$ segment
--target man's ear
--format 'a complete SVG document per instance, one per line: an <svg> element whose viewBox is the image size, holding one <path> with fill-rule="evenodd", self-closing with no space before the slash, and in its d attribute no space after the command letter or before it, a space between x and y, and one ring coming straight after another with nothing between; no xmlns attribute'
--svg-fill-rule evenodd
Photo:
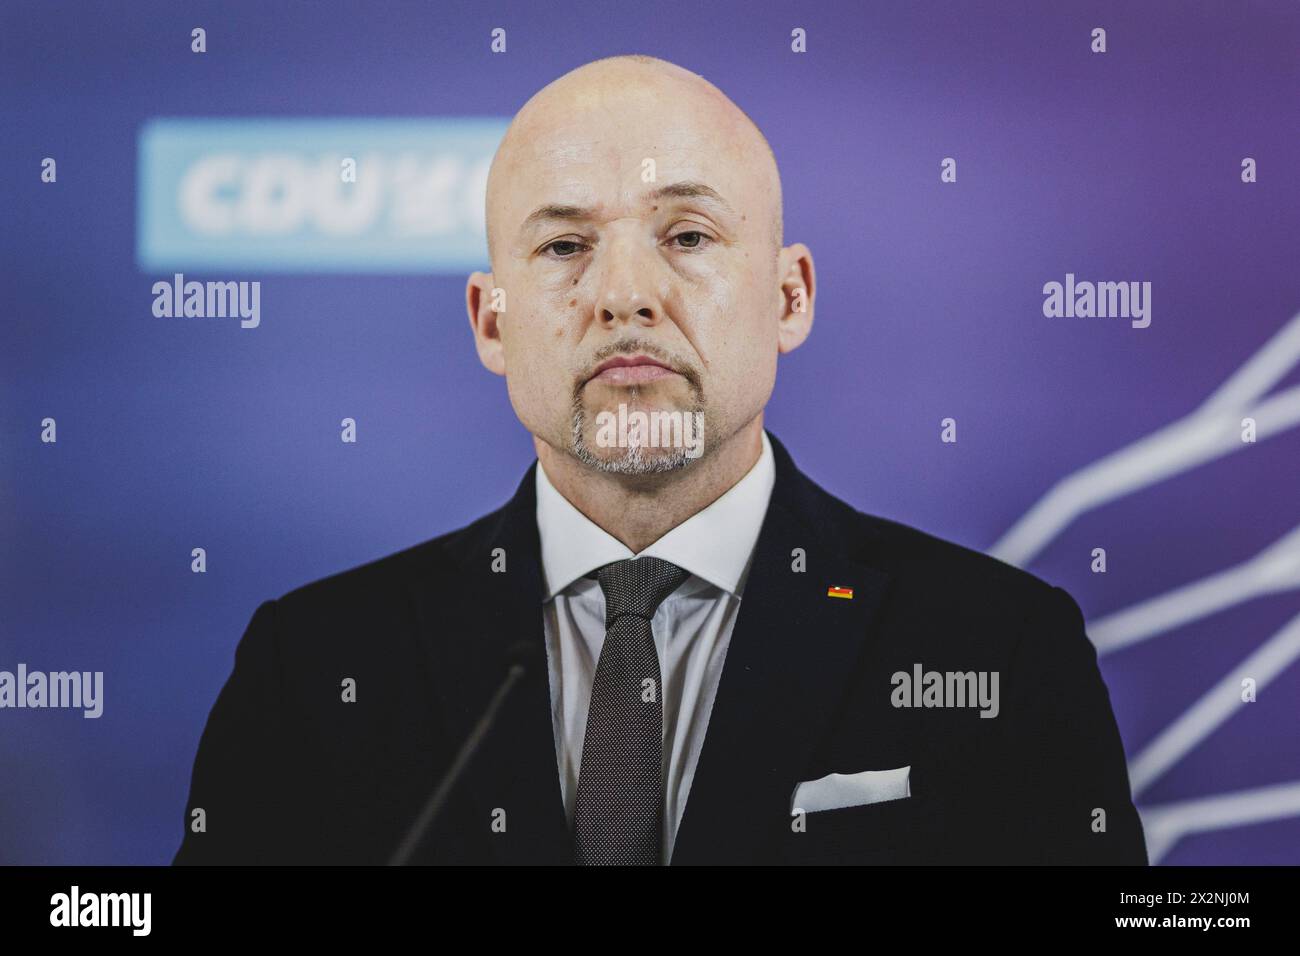
<svg viewBox="0 0 1300 956"><path fill-rule="evenodd" d="M501 339L498 307L504 308L504 290L496 290L492 274L475 271L468 277L466 292L466 302L468 315L480 360L487 369L499 375L506 375L506 369L503 345Z"/></svg>
<svg viewBox="0 0 1300 956"><path fill-rule="evenodd" d="M800 346L810 333L814 317L815 283L815 272L811 251L801 242L782 248L778 260L782 308L778 333L778 348L781 353L787 353Z"/></svg>

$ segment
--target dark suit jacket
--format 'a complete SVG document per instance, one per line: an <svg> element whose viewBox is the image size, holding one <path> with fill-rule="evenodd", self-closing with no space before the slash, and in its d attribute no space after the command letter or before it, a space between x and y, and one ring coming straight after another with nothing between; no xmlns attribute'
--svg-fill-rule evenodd
<svg viewBox="0 0 1300 956"><path fill-rule="evenodd" d="M1146 864L1142 829L1130 795L1120 736L1079 608L1067 593L1005 563L898 523L858 512L812 483L774 437L776 478L671 863L957 863ZM234 669L211 711L196 757L177 864L244 863L381 864L395 848L503 678L505 648L521 639L543 646L542 593L532 468L506 506L467 527L349 571L307 585L258 607L236 651ZM424 847L419 863L571 863L573 848L561 801L546 670L537 667L512 698ZM808 813L800 828L790 815L792 792L800 780L911 766L910 798ZM896 671L911 674L918 663L927 672L999 672L999 714L981 719L978 708L894 707ZM205 810L206 832L190 832L191 808ZM506 572L493 572L493 551L505 549ZM343 702L341 684L356 681L356 702ZM853 589L852 599L827 597L830 585Z"/></svg>

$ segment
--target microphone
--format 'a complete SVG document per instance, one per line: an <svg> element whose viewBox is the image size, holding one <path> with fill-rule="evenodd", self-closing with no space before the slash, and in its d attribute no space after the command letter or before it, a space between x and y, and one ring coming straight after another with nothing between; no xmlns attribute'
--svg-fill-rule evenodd
<svg viewBox="0 0 1300 956"><path fill-rule="evenodd" d="M542 669L544 665L544 652L539 642L519 641L508 646L503 657L506 668L506 674L480 719L462 745L451 765L390 858L388 866L406 866L428 834L465 771L492 727L503 704L528 674Z"/></svg>

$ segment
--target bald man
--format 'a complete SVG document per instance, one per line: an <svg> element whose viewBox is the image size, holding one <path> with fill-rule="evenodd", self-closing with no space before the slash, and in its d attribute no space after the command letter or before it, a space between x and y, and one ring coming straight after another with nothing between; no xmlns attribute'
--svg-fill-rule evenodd
<svg viewBox="0 0 1300 956"><path fill-rule="evenodd" d="M808 479L762 422L780 356L800 346L812 329L816 288L810 249L784 243L778 166L760 130L721 91L697 75L661 60L635 55L591 62L544 87L516 115L493 160L486 196L490 272L470 275L465 300L479 360L505 382L517 418L533 437L537 459L506 506L460 530L263 603L254 614L198 746L178 863L524 863L634 865L721 863L1146 863L1116 723L1078 607L1066 592L996 560L845 505Z"/></svg>

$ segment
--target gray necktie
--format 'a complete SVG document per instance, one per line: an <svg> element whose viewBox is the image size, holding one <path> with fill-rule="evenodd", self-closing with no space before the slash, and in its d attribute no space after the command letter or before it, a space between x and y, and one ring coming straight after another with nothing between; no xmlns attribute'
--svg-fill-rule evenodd
<svg viewBox="0 0 1300 956"><path fill-rule="evenodd" d="M594 677L585 733L575 805L574 830L576 863L592 865L658 865L661 856L663 797L661 774L663 735L663 711L660 667L650 624L657 607L690 575L671 563L651 556L618 561L601 567L596 574L606 599L606 633Z"/></svg>

